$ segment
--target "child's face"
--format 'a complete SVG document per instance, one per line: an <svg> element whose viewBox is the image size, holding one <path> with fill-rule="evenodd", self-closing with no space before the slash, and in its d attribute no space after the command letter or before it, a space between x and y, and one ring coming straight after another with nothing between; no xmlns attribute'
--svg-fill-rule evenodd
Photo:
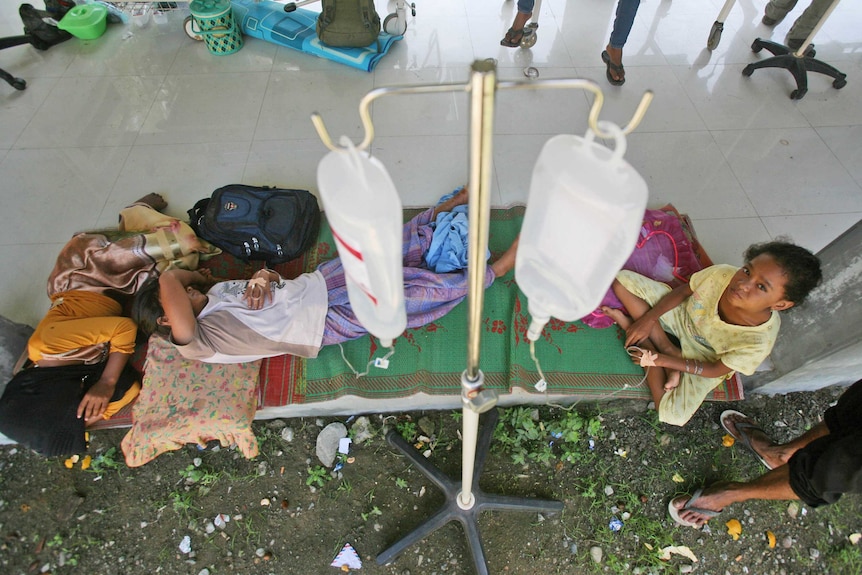
<svg viewBox="0 0 862 575"><path fill-rule="evenodd" d="M727 303L741 310L756 312L770 310L783 310L793 306L793 303L785 298L785 286L787 278L783 268L768 254L761 254L747 263L736 272L725 290L724 295Z"/></svg>

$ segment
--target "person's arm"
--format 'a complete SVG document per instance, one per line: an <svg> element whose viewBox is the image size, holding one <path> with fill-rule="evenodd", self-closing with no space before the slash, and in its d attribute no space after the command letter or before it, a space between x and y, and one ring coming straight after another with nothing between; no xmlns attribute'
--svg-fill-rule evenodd
<svg viewBox="0 0 862 575"><path fill-rule="evenodd" d="M655 305L634 322L626 330L626 336L625 347L633 345L649 337L652 330L662 315L680 305L687 297L691 296L693 292L688 284L684 284L675 288L670 292L661 298Z"/></svg>
<svg viewBox="0 0 862 575"><path fill-rule="evenodd" d="M101 417L105 411L114 393L117 381L130 357L129 353L113 352L108 355L108 359L100 379L88 390L79 404L77 412L77 417L89 422Z"/></svg>
<svg viewBox="0 0 862 575"><path fill-rule="evenodd" d="M184 345L191 342L196 331L197 321L191 302L186 292L186 288L192 285L209 283L210 278L200 272L177 269L171 269L162 273L159 278L159 292L161 304L170 327L172 340L179 345Z"/></svg>
<svg viewBox="0 0 862 575"><path fill-rule="evenodd" d="M658 355L655 361L656 366L691 374L702 376L706 378L715 378L722 377L734 371L725 365L720 360L713 362L681 358L663 354L656 354Z"/></svg>

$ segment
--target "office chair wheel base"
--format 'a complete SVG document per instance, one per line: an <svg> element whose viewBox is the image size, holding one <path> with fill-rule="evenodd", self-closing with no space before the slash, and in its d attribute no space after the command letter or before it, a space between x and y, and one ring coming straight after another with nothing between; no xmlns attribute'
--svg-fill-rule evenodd
<svg viewBox="0 0 862 575"><path fill-rule="evenodd" d="M204 37L197 31L195 29L195 24L194 20L192 16L187 16L183 22L183 28L187 36L193 40L198 41L203 41Z"/></svg>

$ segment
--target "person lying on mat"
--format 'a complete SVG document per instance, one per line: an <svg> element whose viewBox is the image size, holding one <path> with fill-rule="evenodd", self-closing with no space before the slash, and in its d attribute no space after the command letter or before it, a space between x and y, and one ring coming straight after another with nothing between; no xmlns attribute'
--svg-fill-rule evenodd
<svg viewBox="0 0 862 575"><path fill-rule="evenodd" d="M132 316L143 333L157 333L169 338L184 357L212 363L237 363L285 354L311 358L316 357L321 347L359 338L368 332L354 316L347 295L344 272L339 257L320 265L315 272L304 274L293 280L285 280L272 270L260 269L249 280L217 282L204 294L194 286L212 284L212 278L205 273L172 270L149 282L140 290L133 305ZM403 259L407 328L416 328L438 319L455 307L468 293L467 270L438 274L423 266L424 256L431 244L433 233L431 226L437 215L467 202L466 188L450 198L420 214L404 225ZM514 268L517 239L499 259L485 270L485 287Z"/></svg>
<svg viewBox="0 0 862 575"><path fill-rule="evenodd" d="M136 397L141 387L132 374L123 374L127 363L134 351L137 332L136 324L123 314L123 303L149 278L157 275L160 269L174 265L197 265L197 253L213 251L198 239L187 225L159 212L168 205L159 194L148 194L121 212L119 230L77 233L63 248L49 277L48 286L51 308L39 323L28 342L28 358L34 368L60 367L74 365L105 364L98 378L86 391L77 408L77 416L90 424L102 418L106 419Z"/></svg>
<svg viewBox="0 0 862 575"><path fill-rule="evenodd" d="M745 265L737 269L728 265L715 265L693 274L688 284L674 288L627 270L621 271L611 286L631 318L619 310L606 307L602 310L626 331L625 345L634 362L646 368L646 380L661 421L682 427L691 417L711 390L736 371L750 376L770 353L779 331L780 321L778 313L801 303L821 281L820 261L809 251L784 240L751 245L745 253Z"/></svg>
<svg viewBox="0 0 862 575"><path fill-rule="evenodd" d="M726 430L741 443L747 446L770 471L751 481L745 482L724 482L672 499L668 507L669 513L679 524L698 528L732 504L754 499L775 500L800 500L813 507L835 503L844 493L862 493L862 380L858 380L843 393L836 405L826 410L822 421L802 435L785 444L778 444L771 440L755 422L741 413L730 410L722 413L721 420Z"/></svg>

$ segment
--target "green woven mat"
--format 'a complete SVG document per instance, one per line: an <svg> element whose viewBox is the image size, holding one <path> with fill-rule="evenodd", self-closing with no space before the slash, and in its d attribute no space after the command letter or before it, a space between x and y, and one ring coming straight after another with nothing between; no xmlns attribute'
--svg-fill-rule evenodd
<svg viewBox="0 0 862 575"><path fill-rule="evenodd" d="M395 341L395 354L390 358L388 369L367 367L368 362L387 353L371 335L343 344L343 351L337 346L324 347L317 359L305 361L304 389L295 390L308 402L323 401L348 394L371 398L403 397L420 392L431 394L460 394L460 377L466 365L467 327L467 305L465 300L440 321L409 331ZM609 394L622 397L649 397L646 389L628 389L642 380L643 372L631 363L622 346L618 328L592 329L578 322L568 323L552 319L536 344L536 354L548 384L548 393L576 394L597 398ZM514 282L514 272L496 280L486 292L482 326L480 365L487 387L508 392L514 384L535 392L533 385L540 379L525 336L528 320L525 298ZM520 229L524 211L523 206L505 210L492 210L489 245L493 260L510 245ZM310 262L311 268L336 255L328 225L324 224L321 230L319 248ZM345 359L360 373L370 369L368 375L357 378ZM411 217L416 211L411 211L404 216Z"/></svg>

